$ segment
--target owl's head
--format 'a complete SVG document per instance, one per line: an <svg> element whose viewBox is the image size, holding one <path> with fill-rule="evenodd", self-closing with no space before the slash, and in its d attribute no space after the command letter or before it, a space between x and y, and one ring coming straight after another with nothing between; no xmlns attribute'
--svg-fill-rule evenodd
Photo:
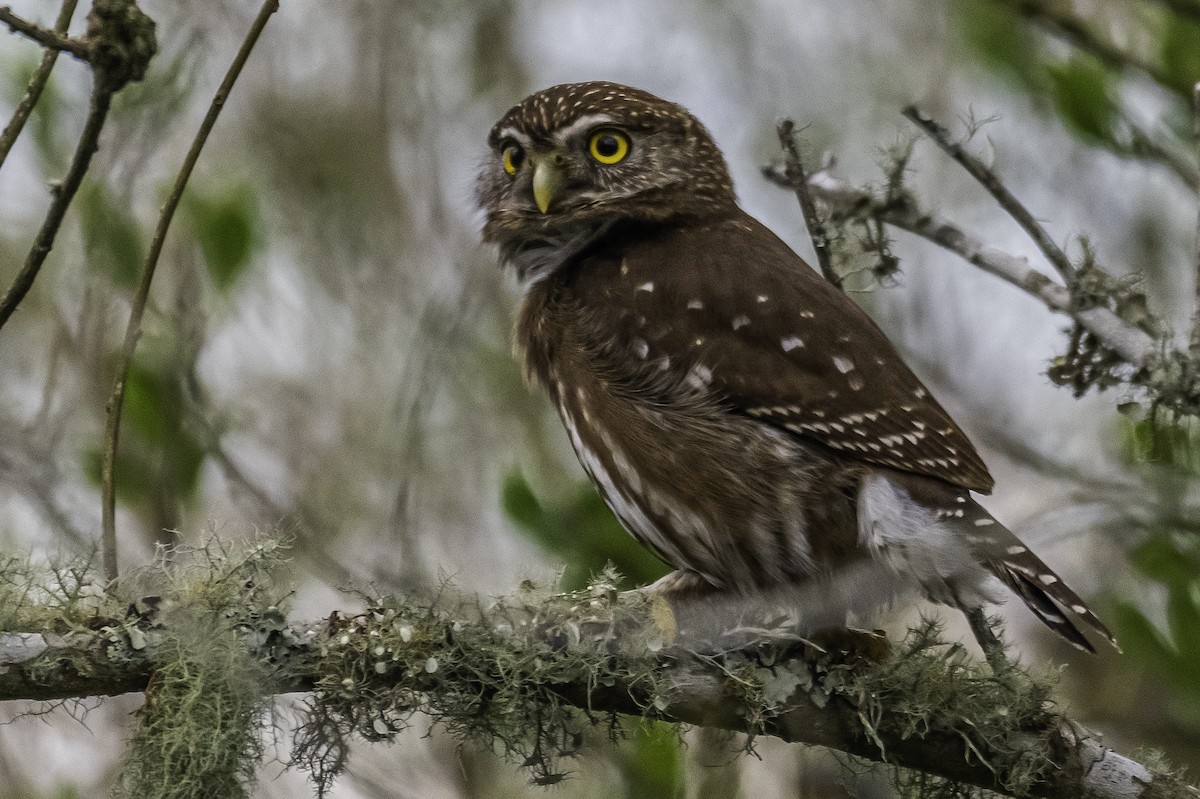
<svg viewBox="0 0 1200 799"><path fill-rule="evenodd" d="M503 244L531 237L563 237L612 221L631 220L654 222L719 213L735 205L732 185L724 159L704 126L684 108L640 90L605 81L557 85L530 95L507 112L491 130L488 139L492 154L478 181L478 198L487 215L483 238Z"/></svg>

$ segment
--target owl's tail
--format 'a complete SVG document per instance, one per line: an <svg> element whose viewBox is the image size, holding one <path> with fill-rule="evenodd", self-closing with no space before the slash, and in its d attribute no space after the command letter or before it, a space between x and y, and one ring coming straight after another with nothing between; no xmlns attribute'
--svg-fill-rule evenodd
<svg viewBox="0 0 1200 799"><path fill-rule="evenodd" d="M1073 590L1048 566L1013 534L972 501L966 505L976 518L964 519L969 529L967 537L980 560L995 576L1016 594L1045 625L1076 647L1095 654L1095 649L1069 614L1072 614L1106 639L1120 651L1112 633L1090 609L1081 597Z"/></svg>

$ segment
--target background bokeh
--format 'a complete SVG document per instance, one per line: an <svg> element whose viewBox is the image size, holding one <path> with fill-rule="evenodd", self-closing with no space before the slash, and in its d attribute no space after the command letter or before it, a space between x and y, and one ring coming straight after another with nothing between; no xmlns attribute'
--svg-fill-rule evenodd
<svg viewBox="0 0 1200 799"><path fill-rule="evenodd" d="M509 338L519 292L479 241L473 186L490 124L528 92L554 83L602 78L636 85L686 105L707 124L728 157L743 205L803 254L812 253L794 197L761 179L759 167L777 156L775 118L795 118L814 162L831 153L844 180L879 185L890 151L915 137L898 110L914 101L946 124L993 117L972 143L1073 255L1086 234L1104 266L1119 274L1141 271L1152 306L1183 333L1189 320L1197 205L1186 93L1200 75L1200 29L1147 0L1045 1L1047 13L1073 15L1098 36L1154 66L1155 75L1103 65L999 0L687 0L583 2L578 0L284 0L249 63L203 155L165 250L128 390L118 481L122 567L135 568L161 543L279 530L295 536L295 617L316 617L357 601L339 590L352 585L412 593L450 577L458 589L496 596L528 580L577 584L610 559L637 584L663 569L629 542L588 486L547 403L524 386ZM1004 609L1020 659L1048 672L1063 662L1060 701L1119 748L1160 747L1179 764L1200 766L1200 513L1196 501L1197 461L1188 431L1171 435L1116 413L1121 391L1075 399L1044 376L1050 359L1065 349L1064 322L1015 289L906 234L894 235L902 272L882 286L856 275L856 294L979 445L999 484L986 503L1115 624L1127 651L1086 657L1056 642L1019 606ZM257 5L244 1L142 2L157 23L161 49L145 81L121 93L92 168L36 288L0 335L0 549L41 554L90 551L99 535L98 463L106 400L140 260L168 184ZM681 749L671 728L629 728L628 740L614 747L598 732L555 794L564 797L886 796L883 777L816 751L759 740L756 758L738 755L743 740L690 730ZM137 696L26 716L27 706L1 705L0 797L91 797L111 784ZM542 795L514 766L416 726L391 746L361 744L334 797L517 797ZM15 275L84 119L89 71L66 56L0 178L0 285ZM928 142L917 143L908 179L923 203L980 234L990 245L1040 261L1035 248L976 185ZM7 119L41 53L24 39L0 34L0 117ZM303 775L265 763L257 796L307 796ZM16 0L15 12L49 23L58 4ZM1182 162L1173 170L1138 146L1142 134ZM900 608L878 622L898 632L924 608Z"/></svg>

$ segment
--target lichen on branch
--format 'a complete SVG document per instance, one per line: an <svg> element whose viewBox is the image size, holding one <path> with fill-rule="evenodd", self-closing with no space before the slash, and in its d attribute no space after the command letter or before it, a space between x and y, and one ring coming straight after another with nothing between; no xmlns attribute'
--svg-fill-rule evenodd
<svg viewBox="0 0 1200 799"><path fill-rule="evenodd" d="M936 625L924 623L891 653L759 630L732 649L710 649L679 637L678 610L646 592L617 592L613 575L603 575L582 592L560 593L528 586L513 596L487 601L460 595L447 586L424 600L362 596L357 609L305 624L285 619L284 549L270 539L166 554L153 567L122 581L120 595L109 593L88 569L38 571L14 559L0 568L0 605L6 608L0 640L0 699L48 699L146 691L126 775L126 795L143 795L136 786L187 783L247 791L269 715L263 712L274 693L308 691L308 714L295 732L294 764L310 771L321 793L347 765L351 743L390 740L419 712L430 716L450 735L492 750L527 768L535 783L552 784L564 774L559 759L579 752L589 726L616 730L619 715L682 722L820 745L899 768L897 779L961 793L981 788L1021 797L1075 795L1100 799L1191 796L1188 786L1166 771L1154 771L1109 751L1052 705L1050 684L1014 668L995 675L957 644L944 642Z"/></svg>

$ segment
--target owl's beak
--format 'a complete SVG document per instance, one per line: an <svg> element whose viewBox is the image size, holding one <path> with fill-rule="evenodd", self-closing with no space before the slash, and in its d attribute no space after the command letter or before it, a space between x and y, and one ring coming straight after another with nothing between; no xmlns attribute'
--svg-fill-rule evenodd
<svg viewBox="0 0 1200 799"><path fill-rule="evenodd" d="M562 168L556 163L555 154L551 153L540 157L533 156L534 165L532 181L532 188L535 201L540 211L546 214L554 200L558 197L565 183L566 176Z"/></svg>

